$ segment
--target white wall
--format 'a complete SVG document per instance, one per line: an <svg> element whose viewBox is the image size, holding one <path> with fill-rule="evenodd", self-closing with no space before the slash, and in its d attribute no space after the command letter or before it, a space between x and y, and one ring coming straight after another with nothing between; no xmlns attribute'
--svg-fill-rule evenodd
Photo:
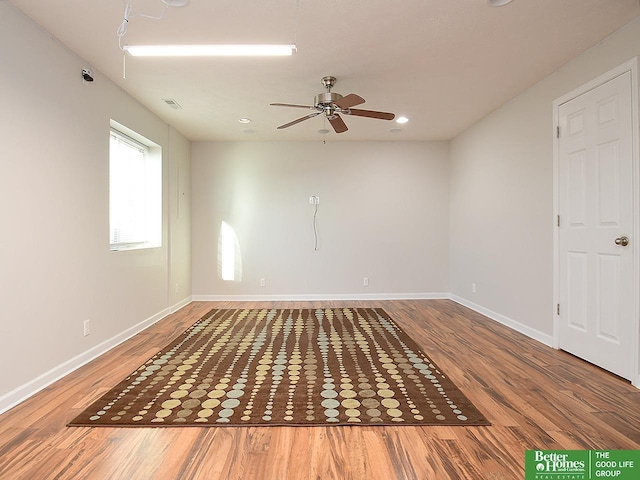
<svg viewBox="0 0 640 480"><path fill-rule="evenodd" d="M0 364L4 365L0 379L0 411L102 349L109 342L148 319L158 318L172 305L190 296L189 219L189 142L97 72L93 84L83 85L80 72L87 64L20 13L9 2L0 2L0 90L3 100L0 112L0 202L2 225L0 240L0 294L2 309L0 320ZM164 195L164 247L144 251L110 252L108 238L108 136L110 118L129 127L163 147L164 191L172 184L173 191L184 194L187 211L177 220L174 196ZM91 335L83 337L84 319L91 319ZM180 188L172 175L179 165L182 171ZM168 247L170 219L173 226L171 252ZM178 293L169 294L169 285L180 284ZM169 280L169 264L176 277Z"/></svg>
<svg viewBox="0 0 640 480"><path fill-rule="evenodd" d="M192 148L193 190L193 297L273 296L280 297L330 298L374 295L439 294L448 292L448 143L427 143L329 142L325 145L319 141L304 143L194 143ZM243 273L242 282L222 281L218 274L218 236L222 220L228 222L236 231L242 255ZM312 194L320 197L318 216L319 249L314 251L313 222L314 207L307 201ZM363 288L363 277L369 277L370 285ZM266 287L259 287L260 278L266 278Z"/></svg>
<svg viewBox="0 0 640 480"><path fill-rule="evenodd" d="M451 141L451 229L450 258L451 292L459 298L505 317L544 340L550 341L553 331L553 120L552 101L640 53L640 19L637 19L508 103ZM471 293L471 283L476 283L477 293Z"/></svg>

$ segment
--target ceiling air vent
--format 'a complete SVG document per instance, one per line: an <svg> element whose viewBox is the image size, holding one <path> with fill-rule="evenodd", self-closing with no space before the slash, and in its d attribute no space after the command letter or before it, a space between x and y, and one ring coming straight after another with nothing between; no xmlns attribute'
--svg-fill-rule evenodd
<svg viewBox="0 0 640 480"><path fill-rule="evenodd" d="M175 110L182 109L182 107L176 100L172 99L162 99L168 106Z"/></svg>

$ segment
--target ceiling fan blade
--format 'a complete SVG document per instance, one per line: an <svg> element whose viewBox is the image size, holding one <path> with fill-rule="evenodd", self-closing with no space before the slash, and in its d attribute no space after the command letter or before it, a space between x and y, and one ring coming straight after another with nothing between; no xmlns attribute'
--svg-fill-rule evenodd
<svg viewBox="0 0 640 480"><path fill-rule="evenodd" d="M272 103L269 105L274 106L293 107L297 108L314 109L316 108L314 106L302 105L291 104L279 103Z"/></svg>
<svg viewBox="0 0 640 480"><path fill-rule="evenodd" d="M314 117L320 114L322 112L315 112L310 114L283 125L277 127L277 129L283 129L291 126L306 120Z"/></svg>
<svg viewBox="0 0 640 480"><path fill-rule="evenodd" d="M336 114L334 117L329 119L329 121L333 128L336 133L342 133L348 130L348 128L343 120L340 116Z"/></svg>
<svg viewBox="0 0 640 480"><path fill-rule="evenodd" d="M363 98L355 94L351 93L341 98L334 103L339 107L343 109L347 109L354 106L364 103L365 101Z"/></svg>
<svg viewBox="0 0 640 480"><path fill-rule="evenodd" d="M352 115L373 118L381 119L386 120L392 120L395 118L395 114L387 112L383 112L367 110L355 109L349 109L349 111L344 113Z"/></svg>

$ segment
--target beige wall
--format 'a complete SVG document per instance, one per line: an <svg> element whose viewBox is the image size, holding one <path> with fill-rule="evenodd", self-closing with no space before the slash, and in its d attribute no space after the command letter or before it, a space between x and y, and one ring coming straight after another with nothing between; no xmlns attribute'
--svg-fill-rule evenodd
<svg viewBox="0 0 640 480"><path fill-rule="evenodd" d="M374 295L439 294L448 292L448 143L381 143L341 142L324 144L320 141L304 143L194 143L192 149L193 189L193 296L266 296L307 298ZM222 220L229 223L236 231L242 255L243 273L242 282L223 281L218 274L218 236ZM320 196L318 216L319 249L314 251L313 226L314 207L308 201L310 195ZM369 287L363 287L363 277L369 277ZM260 287L260 278L265 278L266 286Z"/></svg>
<svg viewBox="0 0 640 480"><path fill-rule="evenodd" d="M2 235L0 239L0 294L2 309L0 320L0 364L4 365L0 379L0 410L96 354L146 320L157 318L172 305L189 298L190 290L189 142L97 72L92 85L82 84L81 70L88 65L22 15L9 2L0 2L0 91L3 99L0 111L0 207L2 211ZM142 251L110 252L108 238L108 136L110 118L129 127L163 147L164 177L164 239L162 248ZM174 173L180 164L182 173L180 190L186 200L183 216L176 220L176 195L168 196L169 187L178 190ZM91 335L83 337L83 321L91 319ZM179 292L170 294L169 286L179 282Z"/></svg>
<svg viewBox="0 0 640 480"><path fill-rule="evenodd" d="M553 199L553 100L640 54L640 18L628 25L511 101L451 141L451 211L450 258L451 292L461 300L473 303L513 321L540 338L549 340L553 333L553 246L554 224ZM471 283L476 283L477 293L471 293Z"/></svg>

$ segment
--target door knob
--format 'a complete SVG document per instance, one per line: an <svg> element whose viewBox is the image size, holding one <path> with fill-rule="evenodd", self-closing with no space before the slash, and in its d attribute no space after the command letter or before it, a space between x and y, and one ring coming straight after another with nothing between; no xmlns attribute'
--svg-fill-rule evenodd
<svg viewBox="0 0 640 480"><path fill-rule="evenodd" d="M627 246L629 243L629 238L626 236L622 236L615 239L615 243L616 245Z"/></svg>

